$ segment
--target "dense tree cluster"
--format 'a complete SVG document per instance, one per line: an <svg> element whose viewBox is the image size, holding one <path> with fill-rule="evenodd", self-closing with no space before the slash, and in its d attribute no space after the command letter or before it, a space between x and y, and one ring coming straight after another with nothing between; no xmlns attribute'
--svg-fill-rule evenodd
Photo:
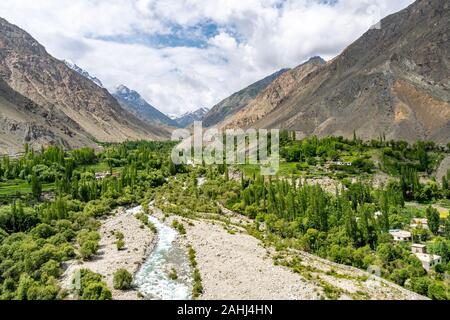
<svg viewBox="0 0 450 320"><path fill-rule="evenodd" d="M64 293L59 286L57 280L61 273L62 262L77 256L85 260L91 259L98 251L100 236L97 231L99 224L95 219L110 213L115 206L140 203L147 191L164 183L170 167L167 156L173 144L154 142L131 142L123 144L106 146L105 152L97 153L93 149L85 148L68 152L61 147L49 147L38 152L26 147L27 152L18 159L3 158L0 167L0 179L7 187L10 181L30 185L29 194L25 192L6 199L9 204L0 207L0 299L60 299ZM111 293L99 276L84 269L81 273L81 288L78 293L81 299L111 299ZM43 183L51 186L44 199L43 192ZM103 173L100 179L96 174L100 171L104 171L105 166L108 174Z"/></svg>
<svg viewBox="0 0 450 320"><path fill-rule="evenodd" d="M341 137L329 137L321 139L313 137L298 141L289 136L284 135L284 138L281 139L281 156L288 162L298 163L298 169L301 170L310 166L322 166L327 162L331 162L329 169L335 171L341 171L350 174L372 173L375 165L367 152L371 146L363 144L361 140L348 140ZM345 165L348 163L352 165Z"/></svg>
<svg viewBox="0 0 450 320"><path fill-rule="evenodd" d="M378 266L382 271L383 276L402 286L406 286L417 292L435 298L434 290L448 290L442 280L445 273L450 274L450 265L447 258L435 268L432 275L427 275L420 262L411 252L410 244L404 243L394 244L388 230L407 227L413 217L404 206L405 200L400 183L391 182L387 187L375 190L369 185L360 182L352 184L342 190L338 190L337 195L328 194L318 185L307 185L296 179L264 179L259 177L243 183L244 188L234 195L227 197L226 204L232 210L256 219L270 233L275 235L281 239L296 240L295 246L299 248L336 262L366 269L370 266ZM428 220L430 230L421 230L420 234L414 234L416 241L425 241L438 234L440 226L446 225L445 234L449 237L448 219L441 219L437 210L429 207L424 215ZM447 257L446 250L449 240L436 240L440 244L435 246L434 242L430 242L433 252L438 252ZM426 291L418 288L417 282L422 281L427 278L428 287Z"/></svg>

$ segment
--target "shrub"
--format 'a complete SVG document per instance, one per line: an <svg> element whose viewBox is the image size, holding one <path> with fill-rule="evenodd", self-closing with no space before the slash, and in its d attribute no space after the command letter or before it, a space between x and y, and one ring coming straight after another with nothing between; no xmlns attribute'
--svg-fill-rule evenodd
<svg viewBox="0 0 450 320"><path fill-rule="evenodd" d="M196 282L193 287L193 296L194 298L198 298L203 292L203 288L201 283L197 282Z"/></svg>
<svg viewBox="0 0 450 320"><path fill-rule="evenodd" d="M77 240L80 246L83 245L84 242L89 241L94 241L98 242L100 239L101 238L99 233L95 231L82 230L78 235L77 238Z"/></svg>
<svg viewBox="0 0 450 320"><path fill-rule="evenodd" d="M103 201L95 200L87 203L83 211L87 216L94 217L100 217L108 213L111 209L109 205L105 202Z"/></svg>
<svg viewBox="0 0 450 320"><path fill-rule="evenodd" d="M42 275L49 276L56 278L57 278L60 276L61 272L60 265L57 261L53 260L48 260L40 269L40 273L41 271Z"/></svg>
<svg viewBox="0 0 450 320"><path fill-rule="evenodd" d="M122 232L116 231L115 234L116 239L119 240L123 240L124 238L124 234Z"/></svg>
<svg viewBox="0 0 450 320"><path fill-rule="evenodd" d="M172 227L175 229L182 235L186 234L186 229L185 231L184 225L176 220L174 220L172 224Z"/></svg>
<svg viewBox="0 0 450 320"><path fill-rule="evenodd" d="M130 289L132 285L133 277L127 270L123 269L119 269L114 273L113 280L114 289L122 290L126 290Z"/></svg>
<svg viewBox="0 0 450 320"><path fill-rule="evenodd" d="M427 296L428 296L428 289L431 283L431 281L429 278L425 277L421 277L419 278L413 278L412 281L412 287L413 291L422 295Z"/></svg>
<svg viewBox="0 0 450 320"><path fill-rule="evenodd" d="M62 261L67 260L76 256L74 248L71 244L67 243L65 243L58 247L59 249L59 253Z"/></svg>
<svg viewBox="0 0 450 320"><path fill-rule="evenodd" d="M135 215L135 217L139 220L146 226L154 233L156 234L157 233L157 229L153 223L149 221L148 217L147 215L143 213L140 213Z"/></svg>
<svg viewBox="0 0 450 320"><path fill-rule="evenodd" d="M80 246L80 254L83 259L83 260L87 260L97 253L99 246L100 235L98 232L94 231L83 230L77 235L77 240Z"/></svg>
<svg viewBox="0 0 450 320"><path fill-rule="evenodd" d="M428 297L434 300L447 300L448 298L446 293L446 289L444 285L438 283L434 283L430 285L428 289Z"/></svg>
<svg viewBox="0 0 450 320"><path fill-rule="evenodd" d="M197 267L196 257L196 253L192 246L189 246L188 251L189 259L191 263L191 265L194 270L194 283L193 287L192 292L194 298L198 298L203 292L203 289L201 276L199 271Z"/></svg>
<svg viewBox="0 0 450 320"><path fill-rule="evenodd" d="M59 292L59 287L55 284L57 283L52 283L44 286L36 285L35 285L29 288L27 292L27 299L30 300L53 300L57 299L57 296Z"/></svg>
<svg viewBox="0 0 450 320"><path fill-rule="evenodd" d="M84 242L80 249L80 254L83 260L87 260L97 253L98 249L98 242L90 240Z"/></svg>
<svg viewBox="0 0 450 320"><path fill-rule="evenodd" d="M56 230L52 227L46 224L40 224L30 231L32 232L31 233L34 237L44 239L50 238L52 236L56 234Z"/></svg>
<svg viewBox="0 0 450 320"><path fill-rule="evenodd" d="M170 277L168 278L172 280L176 280L178 279L178 275L176 269L174 268L172 268L168 276Z"/></svg>
<svg viewBox="0 0 450 320"><path fill-rule="evenodd" d="M95 282L87 285L81 297L82 300L112 300L112 294L111 292L103 282Z"/></svg>
<svg viewBox="0 0 450 320"><path fill-rule="evenodd" d="M116 241L116 244L117 248L119 251L124 249L125 247L125 242L122 240L120 239Z"/></svg>
<svg viewBox="0 0 450 320"><path fill-rule="evenodd" d="M106 284L102 280L102 276L87 269L81 269L75 278L74 276L73 283L76 287L78 279L79 281L77 289L78 290L78 294L82 300L112 300L112 295Z"/></svg>

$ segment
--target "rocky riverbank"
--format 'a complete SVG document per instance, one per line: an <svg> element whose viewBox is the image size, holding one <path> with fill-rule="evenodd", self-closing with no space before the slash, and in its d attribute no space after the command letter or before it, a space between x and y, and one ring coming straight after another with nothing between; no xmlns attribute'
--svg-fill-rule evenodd
<svg viewBox="0 0 450 320"><path fill-rule="evenodd" d="M103 220L99 232L101 236L100 244L100 248L97 255L91 261L74 261L70 262L62 277L61 281L63 288L70 288L71 281L76 271L85 268L102 275L109 288L112 289L113 299L122 300L133 300L138 299L137 290L122 291L113 289L113 275L115 271L122 268L127 270L134 275L152 250L156 242L157 238L147 227L142 227L142 223L134 217L133 211L121 208L116 210L114 214ZM123 250L117 250L115 232L120 232L124 235L125 247Z"/></svg>

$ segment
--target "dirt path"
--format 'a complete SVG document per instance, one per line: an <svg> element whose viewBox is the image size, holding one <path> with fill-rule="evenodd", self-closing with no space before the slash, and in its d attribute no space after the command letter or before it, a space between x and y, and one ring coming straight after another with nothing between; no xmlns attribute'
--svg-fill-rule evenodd
<svg viewBox="0 0 450 320"><path fill-rule="evenodd" d="M70 288L70 283L75 272L80 269L85 268L102 275L108 286L112 291L113 299L124 300L138 300L137 291L132 290L128 291L122 291L113 289L113 274L118 269L123 268L134 274L136 273L151 249L155 239L155 237L148 228L141 228L142 223L134 217L132 213L127 212L123 209L119 209L114 215L110 216L103 222L99 232L101 236L99 253L90 261L79 262L73 261L68 267L62 277L61 283L64 288ZM116 237L112 234L117 231L124 233L125 249L119 252L116 246Z"/></svg>

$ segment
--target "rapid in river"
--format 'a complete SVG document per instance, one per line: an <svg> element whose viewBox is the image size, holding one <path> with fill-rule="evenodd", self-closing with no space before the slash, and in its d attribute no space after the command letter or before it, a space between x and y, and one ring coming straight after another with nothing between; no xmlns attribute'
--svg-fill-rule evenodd
<svg viewBox="0 0 450 320"><path fill-rule="evenodd" d="M134 283L140 293L142 293L147 299L160 300L187 300L191 299L191 274L189 261L185 249L180 247L175 241L179 235L177 231L161 222L156 218L149 215L149 221L154 224L157 230L157 244L135 276ZM172 269L176 269L178 279L174 280L168 276ZM129 212L134 214L142 212L142 207L137 207L129 210Z"/></svg>

